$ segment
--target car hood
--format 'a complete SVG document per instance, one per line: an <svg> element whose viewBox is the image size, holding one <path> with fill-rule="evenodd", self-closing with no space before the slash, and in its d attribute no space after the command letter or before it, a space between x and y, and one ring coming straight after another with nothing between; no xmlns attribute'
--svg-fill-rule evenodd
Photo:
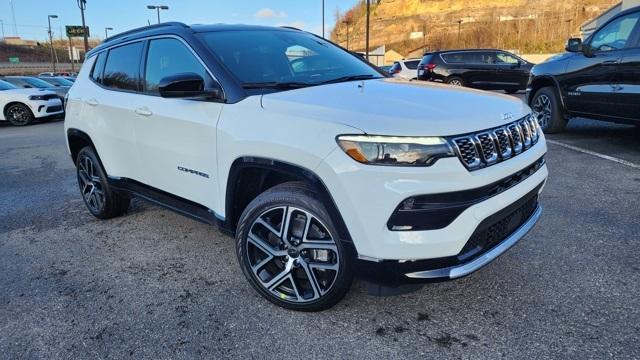
<svg viewBox="0 0 640 360"><path fill-rule="evenodd" d="M305 88L263 95L262 104L266 111L280 112L287 115L335 122L350 126L369 134L405 136L443 136L463 134L499 126L524 116L531 110L520 100L515 97L470 89L432 83L385 78L372 80L347 82Z"/></svg>

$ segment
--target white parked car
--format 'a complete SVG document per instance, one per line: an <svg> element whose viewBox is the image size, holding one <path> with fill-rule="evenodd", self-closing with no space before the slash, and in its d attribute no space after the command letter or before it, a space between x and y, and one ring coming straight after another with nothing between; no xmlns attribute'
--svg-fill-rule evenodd
<svg viewBox="0 0 640 360"><path fill-rule="evenodd" d="M459 278L480 269L518 242L536 223L542 211L537 201L548 175L545 163L546 143L530 109L521 100L479 91L389 78L371 65L315 35L294 29L236 25L193 25L166 23L130 31L111 38L88 53L79 77L69 92L65 128L69 152L76 166L80 192L89 211L101 220L125 214L132 196L138 196L205 223L214 224L235 237L237 258L244 274L257 293L276 304L294 310L318 311L335 305L348 291L354 274L386 287Z"/></svg>
<svg viewBox="0 0 640 360"><path fill-rule="evenodd" d="M62 102L58 96L53 92L45 90L33 89L20 89L11 84L4 81L0 80L0 117L0 121L9 121L12 125L21 126L31 124L35 119L44 119L59 116L64 112Z"/></svg>
<svg viewBox="0 0 640 360"><path fill-rule="evenodd" d="M394 62L394 63L389 71L390 74L394 77L410 80L416 80L418 74L417 72L418 66L422 59L407 59Z"/></svg>

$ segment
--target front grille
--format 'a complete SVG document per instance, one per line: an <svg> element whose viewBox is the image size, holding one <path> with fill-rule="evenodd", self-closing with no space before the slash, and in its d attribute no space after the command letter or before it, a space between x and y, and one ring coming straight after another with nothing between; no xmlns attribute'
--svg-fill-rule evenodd
<svg viewBox="0 0 640 360"><path fill-rule="evenodd" d="M56 106L52 106L47 108L46 112L48 113L59 112L63 110L62 106L58 105Z"/></svg>
<svg viewBox="0 0 640 360"><path fill-rule="evenodd" d="M471 257L476 257L482 253L489 250L503 241L525 223L533 214L538 206L538 194L539 186L534 191L527 195L517 204L517 208L513 209L506 209L507 211L500 213L487 219L480 224L458 256L460 258L467 259Z"/></svg>
<svg viewBox="0 0 640 360"><path fill-rule="evenodd" d="M474 141L470 138L460 138L454 140L460 158L464 164L468 167L475 167L480 165L481 161Z"/></svg>
<svg viewBox="0 0 640 360"><path fill-rule="evenodd" d="M533 114L526 117L501 127L490 129L476 133L470 134L449 139L453 144L459 158L466 168L471 171L483 168L517 155L530 148L537 143L539 136L539 128Z"/></svg>

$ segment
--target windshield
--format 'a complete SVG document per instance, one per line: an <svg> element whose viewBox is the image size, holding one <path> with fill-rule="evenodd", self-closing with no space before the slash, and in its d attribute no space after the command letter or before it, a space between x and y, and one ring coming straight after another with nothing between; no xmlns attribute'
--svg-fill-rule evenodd
<svg viewBox="0 0 640 360"><path fill-rule="evenodd" d="M30 85L37 88L49 88L53 87L53 85L45 81L36 78L32 78L26 77L28 78L24 78L24 81Z"/></svg>
<svg viewBox="0 0 640 360"><path fill-rule="evenodd" d="M17 88L13 85L5 81L1 80L0 81L0 91L7 90L15 89Z"/></svg>
<svg viewBox="0 0 640 360"><path fill-rule="evenodd" d="M266 87L287 84L294 84L298 86L314 85L323 83L383 77L380 73L358 58L323 39L304 32L275 30L271 31L259 30L242 30L202 33L201 37L211 50L236 78L247 88Z"/></svg>

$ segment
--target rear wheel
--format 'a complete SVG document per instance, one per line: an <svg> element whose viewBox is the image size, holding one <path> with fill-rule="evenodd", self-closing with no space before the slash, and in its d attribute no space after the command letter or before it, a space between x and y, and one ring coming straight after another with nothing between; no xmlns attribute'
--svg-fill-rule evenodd
<svg viewBox="0 0 640 360"><path fill-rule="evenodd" d="M562 131L566 128L567 120L564 116L556 90L552 87L545 87L538 90L535 94L531 102L531 107L538 115L538 121L540 126L545 133L557 133Z"/></svg>
<svg viewBox="0 0 640 360"><path fill-rule="evenodd" d="M33 122L35 118L32 112L29 107L25 105L20 103L10 105L5 112L5 117L12 125L17 126L23 126L28 125Z"/></svg>
<svg viewBox="0 0 640 360"><path fill-rule="evenodd" d="M447 79L446 83L452 86L461 86L459 87L465 86L464 83L463 79L459 77L449 77L451 78Z"/></svg>
<svg viewBox="0 0 640 360"><path fill-rule="evenodd" d="M100 219L109 219L121 215L127 211L130 203L130 197L115 191L108 184L106 175L96 154L92 147L87 146L79 151L76 162L78 184L85 204L91 213L96 217Z"/></svg>
<svg viewBox="0 0 640 360"><path fill-rule="evenodd" d="M313 191L302 183L293 182L279 185L266 191L251 202L241 216L236 233L236 247L238 260L245 276L258 293L273 303L285 308L301 311L318 311L326 309L334 305L342 299L350 288L353 276L347 262L346 255L333 224L326 210Z"/></svg>

